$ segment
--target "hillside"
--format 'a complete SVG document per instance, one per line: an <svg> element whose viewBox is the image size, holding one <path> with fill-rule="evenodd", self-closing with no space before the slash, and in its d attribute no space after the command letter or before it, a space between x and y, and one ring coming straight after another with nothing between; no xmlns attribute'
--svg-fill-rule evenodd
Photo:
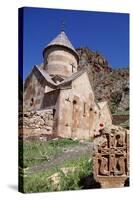
<svg viewBox="0 0 133 200"><path fill-rule="evenodd" d="M96 52L93 51L87 48L80 48L76 49L79 55L80 59L79 64L80 68L81 68L88 65L91 82L94 89L95 95L97 101L102 101L107 100L109 104L112 113L122 113L126 112L126 114L129 110L129 68L123 68L115 69L111 68L108 62L100 53Z"/></svg>

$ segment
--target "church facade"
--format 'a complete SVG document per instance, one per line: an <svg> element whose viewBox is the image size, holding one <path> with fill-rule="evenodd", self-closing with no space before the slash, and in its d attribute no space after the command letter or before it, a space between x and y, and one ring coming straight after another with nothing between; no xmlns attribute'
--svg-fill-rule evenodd
<svg viewBox="0 0 133 200"><path fill-rule="evenodd" d="M95 99L95 97L89 76L89 71L87 67L78 70L79 62L79 57L76 51L63 30L61 33L47 45L44 49L43 54L44 60L43 64L34 66L31 73L27 78L24 83L24 111L31 111L40 110L44 112L48 110L52 110L53 114L53 118L52 133L55 137L58 136L65 138L71 138L86 139L94 136L101 128L109 126L112 124L112 118L108 107L107 102L102 102L98 103Z"/></svg>

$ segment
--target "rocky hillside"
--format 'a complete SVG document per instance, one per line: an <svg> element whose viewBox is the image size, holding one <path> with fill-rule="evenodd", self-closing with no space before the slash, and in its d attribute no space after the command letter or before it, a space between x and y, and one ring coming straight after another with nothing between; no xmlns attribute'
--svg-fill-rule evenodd
<svg viewBox="0 0 133 200"><path fill-rule="evenodd" d="M85 66L88 66L90 77L94 90L96 98L98 101L102 101L107 100L109 103L110 108L112 112L112 113L116 113L120 112L122 113L126 111L127 113L129 110L129 68L114 69L110 67L108 62L100 53L96 52L93 51L87 48L78 48L77 51L80 57L79 68L81 68Z"/></svg>

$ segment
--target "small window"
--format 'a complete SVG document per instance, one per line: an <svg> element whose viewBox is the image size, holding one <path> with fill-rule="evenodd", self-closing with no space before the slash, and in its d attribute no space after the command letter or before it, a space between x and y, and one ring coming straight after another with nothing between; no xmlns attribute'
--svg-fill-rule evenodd
<svg viewBox="0 0 133 200"><path fill-rule="evenodd" d="M87 115L86 114L86 103L84 101L83 108L83 116Z"/></svg>
<svg viewBox="0 0 133 200"><path fill-rule="evenodd" d="M53 118L55 116L56 110L57 109L53 109Z"/></svg>
<svg viewBox="0 0 133 200"><path fill-rule="evenodd" d="M71 64L72 68L72 72L73 74L74 70L75 67L73 63Z"/></svg>
<svg viewBox="0 0 133 200"><path fill-rule="evenodd" d="M73 104L77 104L76 100L73 100Z"/></svg>
<svg viewBox="0 0 133 200"><path fill-rule="evenodd" d="M31 98L30 106L33 106L34 102L34 100L35 99Z"/></svg>
<svg viewBox="0 0 133 200"><path fill-rule="evenodd" d="M91 111L94 109L91 107L90 110Z"/></svg>

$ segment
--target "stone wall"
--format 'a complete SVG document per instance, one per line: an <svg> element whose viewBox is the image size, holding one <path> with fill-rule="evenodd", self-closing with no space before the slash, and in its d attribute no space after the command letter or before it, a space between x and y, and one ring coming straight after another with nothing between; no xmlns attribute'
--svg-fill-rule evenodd
<svg viewBox="0 0 133 200"><path fill-rule="evenodd" d="M58 98L59 94L59 90L55 90L51 91L47 93L44 94L44 97L42 103L42 108L47 108L52 107L56 105L56 102Z"/></svg>
<svg viewBox="0 0 133 200"><path fill-rule="evenodd" d="M28 111L23 113L25 114L20 113L19 120L20 136L23 134L24 137L33 136L39 136L52 134L53 124L53 110L51 109L50 110L46 110L32 111Z"/></svg>
<svg viewBox="0 0 133 200"><path fill-rule="evenodd" d="M118 125L127 121L128 119L129 121L129 115L125 115L119 114L121 115L115 115L114 113L113 118L113 123L114 125Z"/></svg>
<svg viewBox="0 0 133 200"><path fill-rule="evenodd" d="M43 96L45 89L45 84L42 82L41 77L37 76L37 74L35 74L32 70L32 72L29 77L26 81L24 85L24 92L23 96L24 104L24 110L25 110L28 111L26 110L40 109L40 108L42 104Z"/></svg>
<svg viewBox="0 0 133 200"><path fill-rule="evenodd" d="M112 124L112 118L108 105L107 101L103 102L98 103L99 107L100 105L100 124L101 122L104 126L105 127L111 126Z"/></svg>
<svg viewBox="0 0 133 200"><path fill-rule="evenodd" d="M56 124L57 130L55 134L62 137L74 138L83 139L88 139L92 137L93 137L94 128L96 127L97 119L99 116L98 109L94 101L94 94L89 81L87 73L84 73L84 74L76 79L72 82L72 88L70 89L61 90L60 93L58 104L59 109L57 109L56 118Z"/></svg>
<svg viewBox="0 0 133 200"><path fill-rule="evenodd" d="M46 53L46 57L45 60L47 60L47 64L46 64L45 68L48 72L51 76L51 74L54 75L71 76L72 74L73 73L77 71L77 61L75 57L72 53L67 50L64 49L66 48L60 47L52 47L52 49L48 49ZM72 65L74 66L72 71Z"/></svg>

